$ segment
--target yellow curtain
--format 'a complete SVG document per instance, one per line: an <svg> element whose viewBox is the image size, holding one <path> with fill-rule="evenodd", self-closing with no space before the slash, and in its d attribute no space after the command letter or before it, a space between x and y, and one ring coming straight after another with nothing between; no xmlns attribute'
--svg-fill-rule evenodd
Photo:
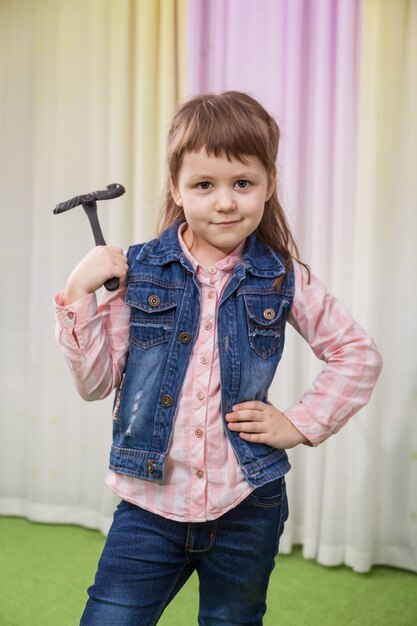
<svg viewBox="0 0 417 626"><path fill-rule="evenodd" d="M155 215L159 206L159 193L163 172L166 130L178 101L185 93L186 0L74 0L39 0L35 3L23 3L27 12L33 12L33 26L30 35L34 48L35 107L33 125L36 162L35 179L40 182L46 175L52 184L53 192L46 197L40 188L39 202L46 203L103 186L111 181L124 183L127 193L114 210L104 206L102 220L113 243L123 245L151 237L154 232ZM19 21L22 12L13 2L6 2ZM51 169L57 172L58 179L50 180Z"/></svg>
<svg viewBox="0 0 417 626"><path fill-rule="evenodd" d="M417 3L413 0L366 0L364 4L361 68L358 153L358 206L357 239L359 243L360 267L365 254L367 268L374 274L370 280L385 284L388 277L395 278L397 267L389 257L400 255L404 265L408 265L415 250L416 230L411 227L416 218L415 203L417 188L415 172L417 141ZM382 266L377 250L388 253ZM365 203L367 211L360 211Z"/></svg>
<svg viewBox="0 0 417 626"><path fill-rule="evenodd" d="M95 404L85 404L75 393L65 364L55 343L52 296L63 287L71 269L95 245L82 207L55 217L51 211L58 202L118 182L126 186L126 194L117 200L99 203L100 220L107 243L124 247L154 236L163 171L166 130L177 103L185 93L186 0L0 0L0 200L1 206L0 259L3 272L1 330L0 376L2 381L2 431L0 439L0 473L10 477L0 496L0 513L24 515L42 521L74 522L106 530L114 507L113 497L103 487L110 441L111 399Z"/></svg>
<svg viewBox="0 0 417 626"><path fill-rule="evenodd" d="M144 0L131 4L129 15L125 15L126 26L131 28L131 48L130 52L132 91L124 101L130 105L132 123L128 132L132 133L132 151L129 174L132 191L133 230L128 233L131 242L154 236L155 212L159 206L161 191L165 175L165 158L166 138L168 127L178 101L185 96L186 1L182 0ZM115 12L119 12L119 3L113 0L112 7ZM116 51L121 47L114 45L112 49Z"/></svg>
<svg viewBox="0 0 417 626"><path fill-rule="evenodd" d="M356 247L353 267L356 279L357 313L366 328L372 325L378 337L378 344L384 359L384 367L373 401L372 412L366 408L352 425L356 435L352 441L356 454L369 459L366 473L351 467L355 478L355 492L368 494L368 504L358 514L358 520L367 525L368 535L362 533L361 546L365 565L376 561L415 570L417 560L415 539L417 535L417 441L416 419L417 409L415 348L417 344L417 293L417 179L416 174L417 152L417 2L413 0L364 0L358 138L356 209ZM395 527L403 547L388 544ZM372 539L381 547L381 554L371 554Z"/></svg>

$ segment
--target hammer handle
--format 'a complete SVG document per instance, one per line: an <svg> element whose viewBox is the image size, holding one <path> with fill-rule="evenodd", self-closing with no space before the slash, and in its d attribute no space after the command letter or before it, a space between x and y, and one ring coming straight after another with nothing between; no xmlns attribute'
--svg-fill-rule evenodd
<svg viewBox="0 0 417 626"><path fill-rule="evenodd" d="M88 202L83 203L83 207L86 213L91 225L96 246L102 245L105 246L106 244L99 222L97 214L97 209L96 200ZM119 277L114 277L109 279L104 283L104 287L109 291L116 291L119 287Z"/></svg>

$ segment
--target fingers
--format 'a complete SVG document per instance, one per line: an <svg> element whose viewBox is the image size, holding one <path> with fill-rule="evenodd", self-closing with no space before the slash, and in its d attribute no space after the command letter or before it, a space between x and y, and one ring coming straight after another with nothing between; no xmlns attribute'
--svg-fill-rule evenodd
<svg viewBox="0 0 417 626"><path fill-rule="evenodd" d="M124 276L128 269L127 260L122 249L110 246L98 246L91 252L97 265L96 266L97 271L102 273L106 280L115 276L120 278Z"/></svg>
<svg viewBox="0 0 417 626"><path fill-rule="evenodd" d="M262 418L263 417L261 412L247 409L248 410L241 410L225 416L230 430L237 432L255 433L264 432L265 428L264 422Z"/></svg>
<svg viewBox="0 0 417 626"><path fill-rule="evenodd" d="M240 438L245 440L246 441L254 443L268 443L266 433L262 433L256 434L252 433L240 432L239 434Z"/></svg>
<svg viewBox="0 0 417 626"><path fill-rule="evenodd" d="M253 421L249 422L245 422L229 423L229 429L234 432L257 433L265 432L264 424L261 422L256 422Z"/></svg>
<svg viewBox="0 0 417 626"><path fill-rule="evenodd" d="M128 265L125 259L117 257L113 259L112 260L112 267L113 267L120 273L116 275L118 275L125 274L128 270Z"/></svg>
<svg viewBox="0 0 417 626"><path fill-rule="evenodd" d="M240 438L248 442L265 444L278 449L291 448L301 443L305 443L308 441L302 434L292 423L285 414L271 404L257 401L249 401L233 406L234 412L225 415L229 430L236 432Z"/></svg>
<svg viewBox="0 0 417 626"><path fill-rule="evenodd" d="M263 412L258 409L244 409L242 410L238 410L231 413L226 414L225 418L228 422L251 421L256 421L263 420Z"/></svg>
<svg viewBox="0 0 417 626"><path fill-rule="evenodd" d="M248 441L257 442L264 442L268 432L268 414L265 409L270 408L270 406L260 401L248 401L233 406L233 412L226 414L225 418L228 423L228 427L232 431L239 433L240 437Z"/></svg>
<svg viewBox="0 0 417 626"><path fill-rule="evenodd" d="M272 406L271 405L257 400L249 400L251 401L242 402L238 404L233 405L233 409L237 411L242 410L240 409L259 410L265 410L268 406Z"/></svg>
<svg viewBox="0 0 417 626"><path fill-rule="evenodd" d="M64 301L68 304L79 298L100 288L106 280L117 277L124 283L126 274L128 270L127 260L122 249L110 246L95 246L78 264L69 277L66 286L64 296Z"/></svg>

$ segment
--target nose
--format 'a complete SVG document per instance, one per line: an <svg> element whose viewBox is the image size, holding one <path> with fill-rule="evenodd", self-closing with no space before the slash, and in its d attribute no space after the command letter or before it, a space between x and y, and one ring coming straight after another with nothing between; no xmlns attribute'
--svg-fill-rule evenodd
<svg viewBox="0 0 417 626"><path fill-rule="evenodd" d="M215 210L223 212L229 212L234 210L237 208L236 203L231 190L225 189L218 189L215 205Z"/></svg>

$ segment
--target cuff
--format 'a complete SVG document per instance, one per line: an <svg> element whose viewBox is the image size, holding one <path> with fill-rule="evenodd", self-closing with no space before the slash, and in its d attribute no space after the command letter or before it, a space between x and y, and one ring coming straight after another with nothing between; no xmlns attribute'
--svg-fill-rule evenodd
<svg viewBox="0 0 417 626"><path fill-rule="evenodd" d="M311 446L317 446L333 434L333 433L326 428L314 419L306 409L301 402L300 403L283 411L286 416L292 423L308 440Z"/></svg>
<svg viewBox="0 0 417 626"><path fill-rule="evenodd" d="M54 296L55 313L57 320L62 327L72 329L75 325L79 325L85 323L97 314L97 301L95 292L89 294L67 306L63 305L63 290Z"/></svg>

